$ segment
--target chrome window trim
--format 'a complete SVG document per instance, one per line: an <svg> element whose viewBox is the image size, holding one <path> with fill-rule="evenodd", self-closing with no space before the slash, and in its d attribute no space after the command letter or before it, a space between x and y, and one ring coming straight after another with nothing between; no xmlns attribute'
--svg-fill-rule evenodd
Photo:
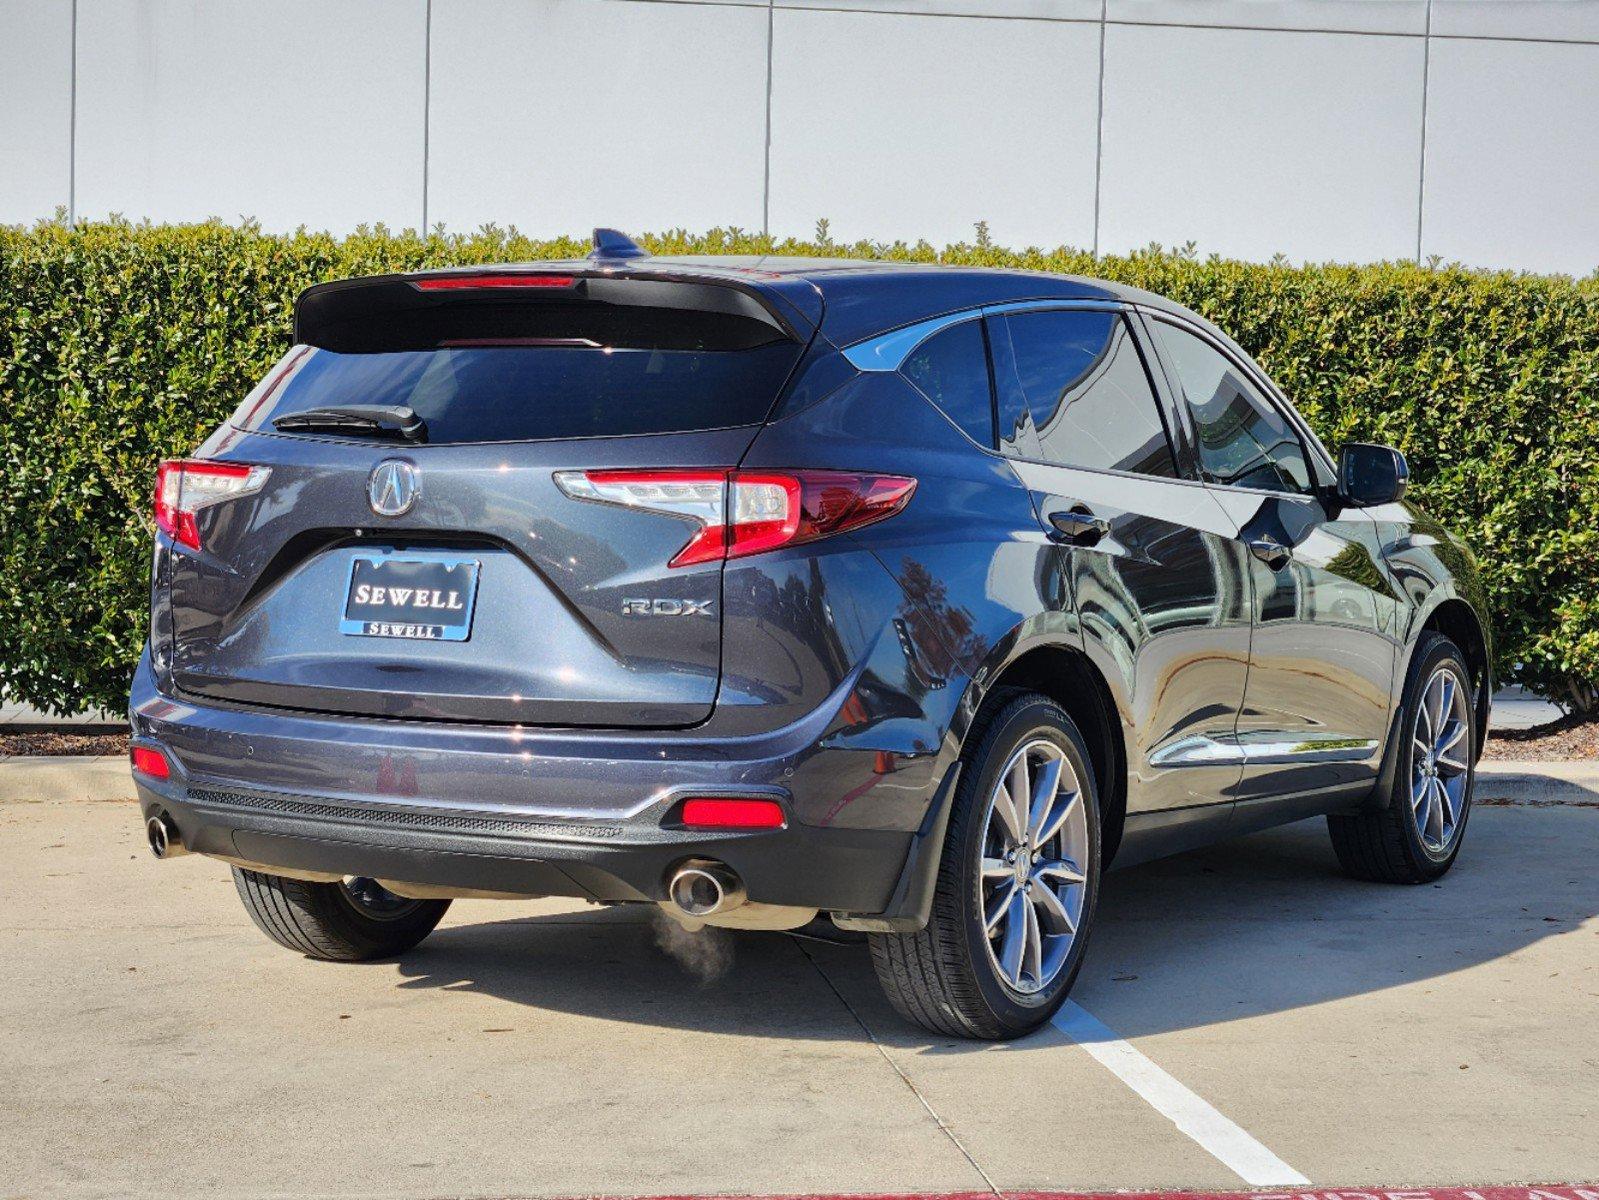
<svg viewBox="0 0 1599 1200"><path fill-rule="evenodd" d="M1115 300L1086 299L1082 300L1032 300L1007 302L960 310L918 322L864 339L842 350L844 357L860 372L897 372L910 354L930 337L952 326L987 316L1023 311L1077 309L1120 311L1127 306Z"/></svg>

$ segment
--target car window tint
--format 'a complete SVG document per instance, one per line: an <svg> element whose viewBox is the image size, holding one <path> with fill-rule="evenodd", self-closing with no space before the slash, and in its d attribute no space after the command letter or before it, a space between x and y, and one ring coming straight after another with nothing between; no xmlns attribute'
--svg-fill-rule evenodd
<svg viewBox="0 0 1599 1200"><path fill-rule="evenodd" d="M1044 459L1061 465L1175 477L1176 468L1154 391L1124 319L1115 312L1088 310L1047 310L1012 314L1006 318L1018 383L1027 401Z"/></svg>
<svg viewBox="0 0 1599 1200"><path fill-rule="evenodd" d="M565 345L460 347L351 354L306 347L265 404L259 390L244 402L232 421L243 428L270 428L274 418L315 408L355 403L409 407L426 422L429 443L490 442L685 432L756 423L764 419L799 354L794 343L776 341L746 349L677 350Z"/></svg>
<svg viewBox="0 0 1599 1200"><path fill-rule="evenodd" d="M1311 490L1311 476L1303 446L1286 416L1242 375L1229 359L1200 337L1158 320L1152 324L1178 376L1195 429L1201 466L1211 480L1221 484L1302 493Z"/></svg>
<svg viewBox="0 0 1599 1200"><path fill-rule="evenodd" d="M974 319L950 327L927 339L912 352L901 367L901 373L975 441L988 449L994 446L994 418L987 353L980 321Z"/></svg>

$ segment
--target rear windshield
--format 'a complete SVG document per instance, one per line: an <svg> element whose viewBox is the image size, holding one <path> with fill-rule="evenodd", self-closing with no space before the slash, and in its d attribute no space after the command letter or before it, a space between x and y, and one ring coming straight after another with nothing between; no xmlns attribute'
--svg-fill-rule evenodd
<svg viewBox="0 0 1599 1200"><path fill-rule="evenodd" d="M274 418L329 406L368 405L408 407L426 422L428 443L514 441L685 432L757 423L765 417L803 347L791 341L774 341L743 349L637 349L592 346L489 346L349 353L298 345L241 406L232 423L243 428L272 431Z"/></svg>

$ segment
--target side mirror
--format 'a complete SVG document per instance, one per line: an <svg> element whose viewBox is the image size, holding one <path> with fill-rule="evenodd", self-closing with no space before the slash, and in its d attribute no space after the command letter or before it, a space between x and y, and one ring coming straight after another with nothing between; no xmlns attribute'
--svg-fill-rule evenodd
<svg viewBox="0 0 1599 1200"><path fill-rule="evenodd" d="M1338 489L1340 497L1355 507L1377 506L1400 500L1406 492L1409 475L1408 465L1401 451L1385 445L1350 442L1341 449L1338 467Z"/></svg>

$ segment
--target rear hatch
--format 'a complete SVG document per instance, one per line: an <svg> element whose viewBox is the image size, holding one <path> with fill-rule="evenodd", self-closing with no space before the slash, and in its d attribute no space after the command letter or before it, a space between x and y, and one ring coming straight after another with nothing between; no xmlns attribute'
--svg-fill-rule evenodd
<svg viewBox="0 0 1599 1200"><path fill-rule="evenodd" d="M596 491L612 469L729 469L738 463L800 356L808 330L755 293L717 282L534 272L379 278L312 289L299 303L296 345L201 451L202 463L169 471L165 528L175 538L164 575L171 620L173 680L181 692L246 704L395 718L613 727L671 727L703 722L715 704L721 657L721 557L684 554L697 532L694 494L663 473L652 485L673 511L608 501Z"/></svg>

